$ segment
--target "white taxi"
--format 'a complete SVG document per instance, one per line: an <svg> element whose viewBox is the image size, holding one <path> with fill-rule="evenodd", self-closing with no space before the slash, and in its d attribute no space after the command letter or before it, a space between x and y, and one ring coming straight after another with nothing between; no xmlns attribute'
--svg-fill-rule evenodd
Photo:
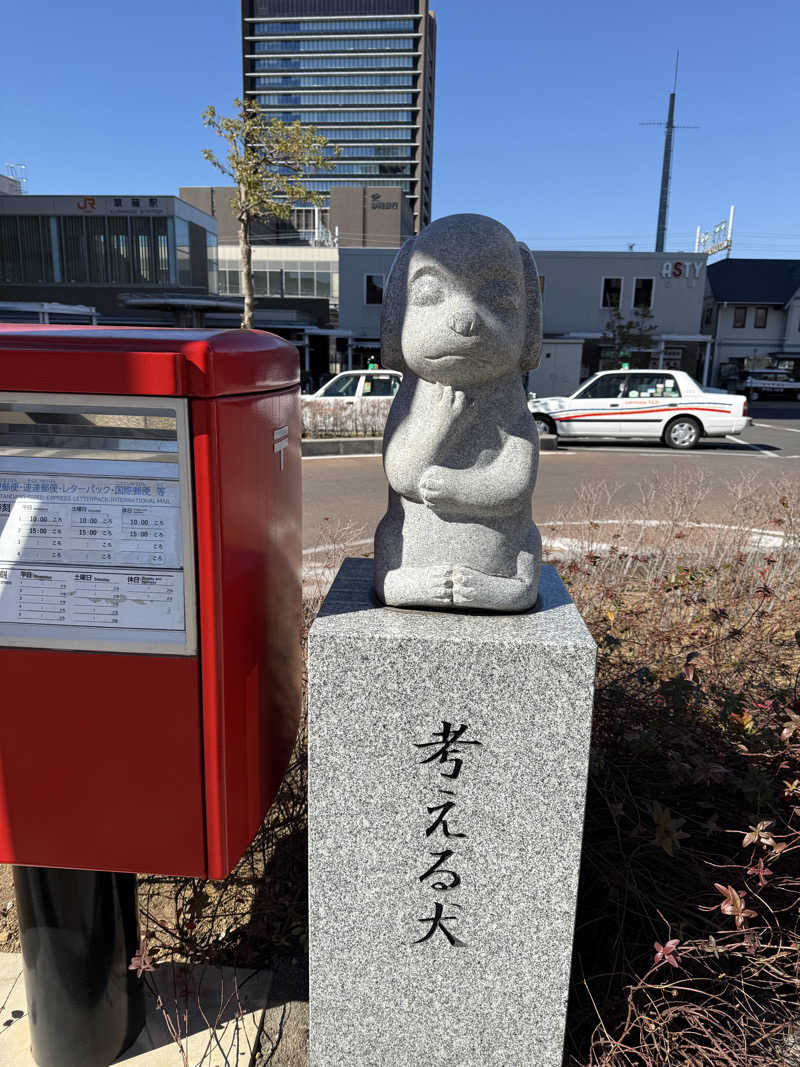
<svg viewBox="0 0 800 1067"><path fill-rule="evenodd" d="M748 423L746 397L703 387L685 372L653 370L617 370L598 373L589 379L570 397L529 398L528 404L540 433L554 433L561 437L600 437L659 438L671 448L692 449L701 438L741 433Z"/></svg>
<svg viewBox="0 0 800 1067"><path fill-rule="evenodd" d="M399 388L402 377L401 372L390 370L367 369L342 372L332 378L312 395L316 398L323 398L350 401L360 399L393 397Z"/></svg>

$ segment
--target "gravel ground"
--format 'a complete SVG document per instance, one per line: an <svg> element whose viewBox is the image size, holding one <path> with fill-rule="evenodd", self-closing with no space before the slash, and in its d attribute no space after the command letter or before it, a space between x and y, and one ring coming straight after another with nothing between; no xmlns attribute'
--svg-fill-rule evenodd
<svg viewBox="0 0 800 1067"><path fill-rule="evenodd" d="M308 962L306 957L292 959L281 964L276 973L265 1015L259 1051L256 1055L253 1067L309 1067L308 1027L309 1014L308 1003Z"/></svg>
<svg viewBox="0 0 800 1067"><path fill-rule="evenodd" d="M0 952L16 952L20 950L19 931L14 893L12 869L11 865L0 865Z"/></svg>

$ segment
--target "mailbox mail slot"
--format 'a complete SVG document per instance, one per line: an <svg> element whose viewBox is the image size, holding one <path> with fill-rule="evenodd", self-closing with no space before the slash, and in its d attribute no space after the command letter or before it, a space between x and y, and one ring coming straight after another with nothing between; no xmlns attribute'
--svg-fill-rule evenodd
<svg viewBox="0 0 800 1067"><path fill-rule="evenodd" d="M0 326L0 673L4 695L0 727L0 861L24 865L224 878L252 839L280 783L295 736L299 704L300 519L299 364L296 348L267 333Z"/></svg>

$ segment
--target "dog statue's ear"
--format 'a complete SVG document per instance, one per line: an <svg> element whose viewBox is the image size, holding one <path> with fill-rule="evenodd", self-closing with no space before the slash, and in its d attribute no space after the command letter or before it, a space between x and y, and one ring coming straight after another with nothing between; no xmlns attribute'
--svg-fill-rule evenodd
<svg viewBox="0 0 800 1067"><path fill-rule="evenodd" d="M520 371L525 372L535 369L539 364L542 340L542 308L541 293L538 273L532 253L524 243L518 242L522 263L524 280L527 317L526 330L520 361Z"/></svg>
<svg viewBox="0 0 800 1067"><path fill-rule="evenodd" d="M384 288L381 324L381 364L383 368L401 371L406 370L402 352L402 329L406 310L408 269L416 238L412 237L405 242L398 253L391 268Z"/></svg>

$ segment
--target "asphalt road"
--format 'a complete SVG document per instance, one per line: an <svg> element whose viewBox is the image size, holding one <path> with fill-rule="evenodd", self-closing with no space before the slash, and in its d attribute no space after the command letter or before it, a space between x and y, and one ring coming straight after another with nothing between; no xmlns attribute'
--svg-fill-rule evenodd
<svg viewBox="0 0 800 1067"><path fill-rule="evenodd" d="M638 498L641 487L656 477L672 477L683 480L689 472L703 472L707 488L700 517L704 521L725 521L730 483L748 476L772 481L795 480L800 486L800 404L773 402L754 403L748 408L753 423L738 437L703 439L695 450L681 453L656 443L604 440L563 443L556 452L542 452L533 511L538 523L556 519L564 506L589 487L602 483L615 490L608 500L609 519L615 507ZM319 546L333 539L354 547L371 543L373 532L386 507L386 486L380 457L331 457L303 459L304 499L304 549L309 557Z"/></svg>

